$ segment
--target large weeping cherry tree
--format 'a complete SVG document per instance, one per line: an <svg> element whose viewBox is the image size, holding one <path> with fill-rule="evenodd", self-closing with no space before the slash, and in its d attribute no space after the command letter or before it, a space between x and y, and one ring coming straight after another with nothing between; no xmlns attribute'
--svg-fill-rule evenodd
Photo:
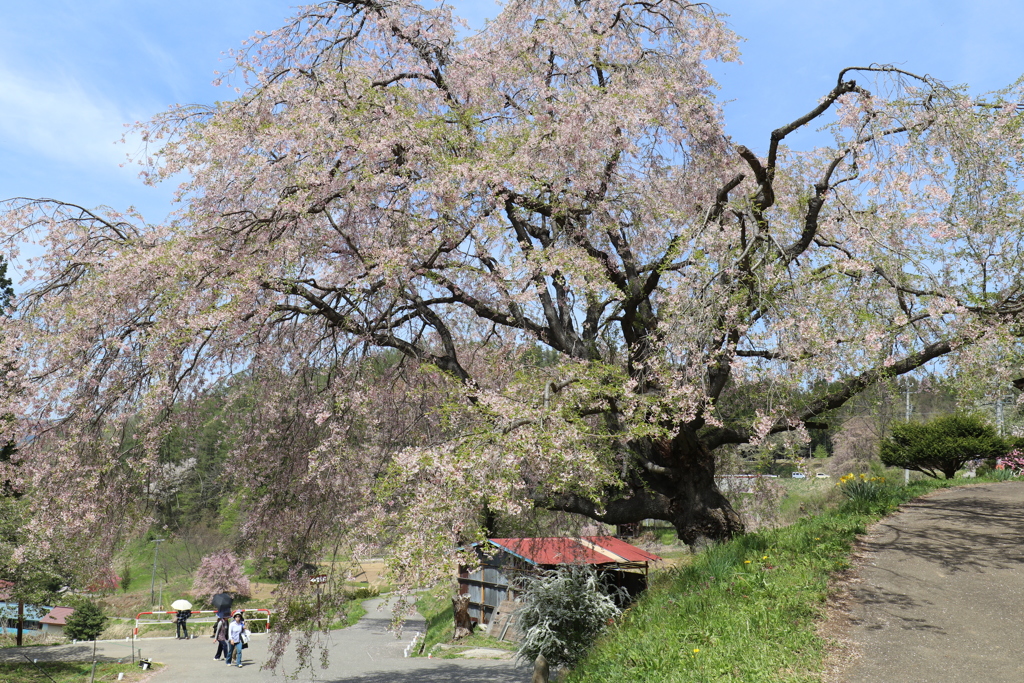
<svg viewBox="0 0 1024 683"><path fill-rule="evenodd" d="M305 7L287 26L244 45L230 79L239 95L213 106L176 107L140 126L146 178L181 182L179 213L164 225L149 225L138 216L51 200L12 200L2 222L9 246L35 238L43 248L2 340L20 373L9 398L24 447L18 471L23 485L57 488L65 495L39 505L33 529L40 545L84 536L108 551L160 481L159 445L173 427L190 423L190 404L222 376L243 377L230 472L245 513L243 535L255 555L360 543L387 545L398 580L411 585L449 575L460 544L483 536L482 520L545 507L616 525L651 518L669 521L688 544L738 535L744 523L714 483L716 449L785 433L798 440L861 390L929 364L1009 378L1023 313L1020 85L982 97L884 65L845 69L804 115L745 147L727 137L707 62L736 58L734 37L708 6L669 0L513 0L481 33L466 36L444 5L429 10L408 0L334 0ZM805 125L832 130L834 145L800 152L787 144Z"/></svg>

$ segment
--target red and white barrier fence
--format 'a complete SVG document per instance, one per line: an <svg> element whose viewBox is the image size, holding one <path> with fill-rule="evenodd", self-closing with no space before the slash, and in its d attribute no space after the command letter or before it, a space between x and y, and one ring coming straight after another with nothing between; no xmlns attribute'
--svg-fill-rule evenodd
<svg viewBox="0 0 1024 683"><path fill-rule="evenodd" d="M175 618L179 611L173 610L167 611L155 611L138 613L135 622L133 637L139 637L139 626L152 624L159 625L174 625L177 619L159 618L158 615L167 615ZM236 613L242 612L247 623L265 622L265 632L270 632L270 610L265 608L249 608L232 610L232 616ZM193 610L187 624L191 626L202 624L213 624L216 620L217 610ZM143 618L148 615L154 618Z"/></svg>

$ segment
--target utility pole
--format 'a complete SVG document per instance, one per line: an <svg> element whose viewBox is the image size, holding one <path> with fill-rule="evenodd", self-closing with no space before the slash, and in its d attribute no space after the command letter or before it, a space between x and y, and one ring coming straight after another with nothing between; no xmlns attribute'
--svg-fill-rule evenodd
<svg viewBox="0 0 1024 683"><path fill-rule="evenodd" d="M1002 391L1000 388L996 403L997 411L997 418L998 434L1001 438L1004 434L1004 421L1003 402Z"/></svg>
<svg viewBox="0 0 1024 683"><path fill-rule="evenodd" d="M156 544L154 550L154 557L151 581L151 605L155 605L155 576L156 572L159 543L164 541L166 539L153 539L153 541Z"/></svg>
<svg viewBox="0 0 1024 683"><path fill-rule="evenodd" d="M18 603L18 617L16 635L16 647L23 647L24 616L24 602L22 598L19 598Z"/></svg>

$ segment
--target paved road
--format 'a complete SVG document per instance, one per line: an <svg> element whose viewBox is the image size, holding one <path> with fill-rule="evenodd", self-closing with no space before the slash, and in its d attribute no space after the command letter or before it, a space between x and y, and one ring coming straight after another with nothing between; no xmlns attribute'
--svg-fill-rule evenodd
<svg viewBox="0 0 1024 683"><path fill-rule="evenodd" d="M369 613L355 626L331 633L330 660L326 670L315 664L313 671L303 670L294 680L321 683L429 683L437 681L448 683L526 683L533 673L508 661L405 658L403 652L417 630L426 630L419 614L408 620L401 639L386 630L392 615L390 610L378 611L379 599L363 603ZM164 663L165 667L152 679L152 683L189 683L202 680L215 680L219 682L242 681L248 683L286 680L286 673L294 673L296 666L294 651L285 656L284 671L271 672L260 669L267 653L267 635L255 633L243 658L243 667L228 666L212 659L216 648L211 639L205 634L196 640L180 641L170 638L154 638L135 641L143 657ZM24 660L21 653L40 660L90 661L92 654L92 644L0 650L0 661ZM129 641L102 641L97 646L98 658L106 660L130 659L132 655Z"/></svg>
<svg viewBox="0 0 1024 683"><path fill-rule="evenodd" d="M913 681L920 683L991 683L1024 681L1024 482L1009 482L944 490L912 503L876 526L866 540L851 589L851 625L848 634L857 656L840 678L847 683L875 683Z"/></svg>

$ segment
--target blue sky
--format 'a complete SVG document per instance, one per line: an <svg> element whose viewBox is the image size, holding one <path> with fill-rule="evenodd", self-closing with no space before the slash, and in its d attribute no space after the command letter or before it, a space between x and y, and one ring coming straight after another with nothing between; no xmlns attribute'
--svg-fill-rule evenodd
<svg viewBox="0 0 1024 683"><path fill-rule="evenodd" d="M117 144L126 123L144 119L173 103L208 102L231 95L210 85L215 71L227 68L222 54L255 32L276 29L292 12L290 2L263 0L52 0L47 4L4 0L0 39L0 196L54 197L85 205L138 206L150 221L158 221L168 212L171 188L147 188L137 179L137 168L120 166L131 147ZM743 64L716 67L733 139L763 152L770 130L804 113L834 85L838 71L846 66L888 62L953 83L970 83L978 92L1008 85L1024 73L1024 45L1017 34L1024 23L1024 4L1007 0L862 0L855 2L788 0L724 0L713 5L730 16L731 27L742 36ZM477 27L499 10L492 0L455 0L456 11Z"/></svg>

